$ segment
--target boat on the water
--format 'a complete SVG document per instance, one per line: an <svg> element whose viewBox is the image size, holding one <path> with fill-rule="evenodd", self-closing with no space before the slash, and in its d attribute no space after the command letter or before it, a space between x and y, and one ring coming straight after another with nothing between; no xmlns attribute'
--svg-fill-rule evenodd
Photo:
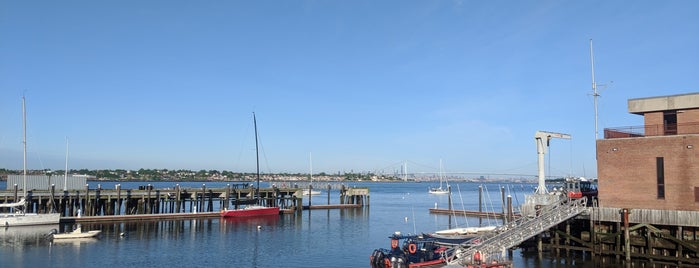
<svg viewBox="0 0 699 268"><path fill-rule="evenodd" d="M58 233L54 228L54 231L52 237L54 240L59 239L74 239L93 238L97 237L101 232L101 230L93 230L85 232L83 232L81 227L79 225L76 229L71 232L62 233Z"/></svg>
<svg viewBox="0 0 699 268"><path fill-rule="evenodd" d="M309 191L308 189L304 189L303 191L303 195L317 195L321 194L321 192L316 190L313 190Z"/></svg>
<svg viewBox="0 0 699 268"><path fill-rule="evenodd" d="M439 187L433 187L429 188L429 193L432 194L449 194L450 192L448 183L446 184L447 186L443 188L442 184L443 184L442 165L442 163L440 159L440 164L439 179L440 183Z"/></svg>
<svg viewBox="0 0 699 268"><path fill-rule="evenodd" d="M491 231L496 230L497 226L484 226L482 227L475 227L455 228L449 229L436 231L435 234L442 235L459 235L480 234Z"/></svg>
<svg viewBox="0 0 699 268"><path fill-rule="evenodd" d="M467 241L472 238L464 239L460 238L456 239L447 237L437 237L425 234L417 235L403 235L397 232L390 236L391 244L391 249L386 249L382 248L374 250L370 256L370 264L372 268L399 267L444 267L447 256L452 256L456 246Z"/></svg>
<svg viewBox="0 0 699 268"><path fill-rule="evenodd" d="M26 136L26 117L25 100L23 96L22 100L23 122L23 173L22 196L19 201L12 203L6 203L0 204L0 208L8 208L12 211L8 213L0 213L0 226L8 227L15 226L26 226L39 225L58 224L60 220L60 214L55 212L42 214L36 213L26 213L27 209L27 203L25 199L27 195L27 169L26 165L27 161Z"/></svg>
<svg viewBox="0 0 699 268"><path fill-rule="evenodd" d="M260 174L259 167L258 135L257 131L256 118L253 112L253 118L255 134L256 157L257 175L257 184L254 195L256 204L245 205L245 207L236 209L223 209L220 213L221 217L251 217L260 216L279 215L279 207L269 207L261 205L261 201L259 193Z"/></svg>

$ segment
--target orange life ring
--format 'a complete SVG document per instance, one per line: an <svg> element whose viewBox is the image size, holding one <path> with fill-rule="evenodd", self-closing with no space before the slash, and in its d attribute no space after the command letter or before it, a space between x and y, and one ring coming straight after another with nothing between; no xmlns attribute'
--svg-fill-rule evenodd
<svg viewBox="0 0 699 268"><path fill-rule="evenodd" d="M392 239L391 242L391 248L394 249L398 247L398 240L396 239Z"/></svg>
<svg viewBox="0 0 699 268"><path fill-rule="evenodd" d="M416 244L412 243L410 243L408 247L409 251L411 254L415 254L417 250Z"/></svg>
<svg viewBox="0 0 699 268"><path fill-rule="evenodd" d="M391 268L391 263L389 259L387 258L385 258L384 261L384 267L387 268Z"/></svg>

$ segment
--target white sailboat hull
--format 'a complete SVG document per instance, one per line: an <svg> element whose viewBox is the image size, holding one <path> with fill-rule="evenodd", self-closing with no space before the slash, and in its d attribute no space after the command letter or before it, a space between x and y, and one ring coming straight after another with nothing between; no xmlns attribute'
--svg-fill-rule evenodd
<svg viewBox="0 0 699 268"><path fill-rule="evenodd" d="M60 214L58 213L36 214L38 213L0 213L0 226L6 227L15 226L47 225L50 224L58 224L60 220Z"/></svg>

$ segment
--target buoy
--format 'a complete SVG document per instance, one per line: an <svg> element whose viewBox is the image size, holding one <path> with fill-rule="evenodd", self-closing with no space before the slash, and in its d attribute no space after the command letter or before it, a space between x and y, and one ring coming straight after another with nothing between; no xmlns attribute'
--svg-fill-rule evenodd
<svg viewBox="0 0 699 268"><path fill-rule="evenodd" d="M405 222L408 222L408 217L406 215L405 220Z"/></svg>
<svg viewBox="0 0 699 268"><path fill-rule="evenodd" d="M257 228L259 230L263 229L262 228L262 226L258 225Z"/></svg>

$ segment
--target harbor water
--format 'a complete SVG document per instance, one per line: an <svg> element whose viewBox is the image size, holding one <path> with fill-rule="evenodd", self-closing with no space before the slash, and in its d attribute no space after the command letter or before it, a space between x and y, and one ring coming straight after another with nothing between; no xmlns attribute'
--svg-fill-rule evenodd
<svg viewBox="0 0 699 268"><path fill-rule="evenodd" d="M60 241L51 241L45 237L51 230L68 231L74 227L66 224L54 226L14 227L0 229L0 267L255 267L369 267L369 256L375 248L387 248L391 245L388 236L395 232L406 234L428 232L450 228L500 224L502 220L469 218L446 215L429 214L428 208L448 208L448 195L428 195L428 190L434 183L359 183L345 183L349 187L368 187L370 191L370 206L356 209L307 210L300 213L263 218L237 219L210 218L206 219L101 223L82 224L83 230L103 230L99 239ZM502 212L501 189L512 198L513 205L517 206L524 201L524 195L533 192L535 184L451 183L453 209L478 210L478 187L483 186L483 211ZM545 267L596 266L580 258L567 259L539 258L536 253L529 255L516 250L512 254L514 267ZM315 186L323 192L312 197L312 204L328 204L327 188ZM115 182L90 182L90 189L97 187L97 183L104 189L114 189ZM330 190L330 203L339 203L339 190ZM202 182L179 182L182 187L201 188ZM222 182L206 182L206 188L223 188L227 184ZM121 183L123 189L135 189L146 183ZM174 182L153 183L154 188L173 188ZM5 188L4 182L0 182L0 187ZM305 196L304 205L309 203Z"/></svg>

